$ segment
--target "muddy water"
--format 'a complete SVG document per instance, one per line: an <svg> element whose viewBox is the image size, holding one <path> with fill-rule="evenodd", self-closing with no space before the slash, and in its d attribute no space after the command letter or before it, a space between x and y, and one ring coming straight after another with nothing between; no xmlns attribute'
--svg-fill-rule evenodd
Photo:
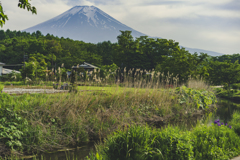
<svg viewBox="0 0 240 160"><path fill-rule="evenodd" d="M52 153L48 153L40 154L42 155L37 157L37 158L45 160L71 160L75 159L79 160L83 159L87 156L88 156L91 150L94 150L94 146L95 142L89 142L91 143L84 144L81 146L72 150L68 151L61 151ZM239 104L224 100L219 100L218 107L218 109L212 113L212 115L209 120L209 124L211 124L214 120L218 119L222 122L227 123L231 120L233 112L237 110L240 111L240 104ZM196 117L193 121L192 119L192 123L187 126L193 127L199 119L208 117L206 116L208 115L203 115L199 117ZM184 124L187 122L179 122L178 125L181 123L185 123Z"/></svg>
<svg viewBox="0 0 240 160"><path fill-rule="evenodd" d="M88 142L90 143L83 144L79 147L75 148L70 148L67 152L67 150L58 151L50 153L46 153L38 154L40 155L35 158L42 160L82 160L87 156L88 156L91 150L94 151L94 145L97 143L93 142ZM33 160L35 159L34 157Z"/></svg>

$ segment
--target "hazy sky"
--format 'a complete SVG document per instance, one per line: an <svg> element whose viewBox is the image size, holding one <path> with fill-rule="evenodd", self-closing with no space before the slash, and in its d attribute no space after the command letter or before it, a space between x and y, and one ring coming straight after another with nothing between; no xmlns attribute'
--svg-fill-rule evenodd
<svg viewBox="0 0 240 160"><path fill-rule="evenodd" d="M34 15L17 7L18 0L1 0L5 13L8 15L9 19L3 29L18 30L22 30L30 27L50 19L66 11L76 5L93 5L97 7L124 24L134 29L150 36L172 39L178 42L183 46L214 51L226 54L240 53L240 0L160 0L34 0L30 1L37 9L38 14Z"/></svg>

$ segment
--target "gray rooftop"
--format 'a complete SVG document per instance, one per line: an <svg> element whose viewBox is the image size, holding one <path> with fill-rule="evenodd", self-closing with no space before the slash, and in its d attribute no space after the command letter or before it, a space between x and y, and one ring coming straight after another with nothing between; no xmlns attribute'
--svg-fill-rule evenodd
<svg viewBox="0 0 240 160"><path fill-rule="evenodd" d="M17 73L21 73L21 72L14 70L3 68L2 69L2 74L9 74L13 72Z"/></svg>
<svg viewBox="0 0 240 160"><path fill-rule="evenodd" d="M83 64L79 65L79 67L86 68L95 68L93 69L97 68L99 68L91 64L84 62ZM72 68L77 68L77 66L73 66Z"/></svg>

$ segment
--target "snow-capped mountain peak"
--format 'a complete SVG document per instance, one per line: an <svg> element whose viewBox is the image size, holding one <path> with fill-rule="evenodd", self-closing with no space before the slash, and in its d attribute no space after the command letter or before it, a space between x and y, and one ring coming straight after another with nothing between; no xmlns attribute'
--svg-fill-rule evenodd
<svg viewBox="0 0 240 160"><path fill-rule="evenodd" d="M82 40L82 41L95 43L109 40L113 42L117 42L117 37L120 33L119 29L120 30L128 30L132 31L133 37L139 37L145 35L145 34L139 32L123 24L107 14L98 8L94 6L76 6L61 14L60 15L49 20L27 29L25 31L29 32L33 32L38 30L45 34L49 33L61 37L68 37L75 40Z"/></svg>

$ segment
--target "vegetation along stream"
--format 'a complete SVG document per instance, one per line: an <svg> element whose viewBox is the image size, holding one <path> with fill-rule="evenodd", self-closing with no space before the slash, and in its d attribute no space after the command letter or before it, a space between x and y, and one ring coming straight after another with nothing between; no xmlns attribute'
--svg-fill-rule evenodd
<svg viewBox="0 0 240 160"><path fill-rule="evenodd" d="M203 113L191 118L190 122L188 118L186 121L178 122L177 123L178 126L185 126L190 129L196 125L197 121L205 120L207 119L209 125L211 125L215 120L219 120L219 121L224 123L225 124L229 122L232 118L233 113L237 111L240 111L240 103L236 103L231 101L222 99L218 99L217 108L211 112ZM47 160L48 159L56 160L76 159L81 160L88 156L91 151L95 151L95 147L94 146L99 143L99 140L95 140L97 141L92 141L88 143L85 143L80 146L76 148L71 148L58 151L54 151L51 153L41 153L36 157L40 159L42 158ZM172 125L176 124L176 121L174 121L169 123ZM28 158L31 159L36 159L34 158Z"/></svg>

